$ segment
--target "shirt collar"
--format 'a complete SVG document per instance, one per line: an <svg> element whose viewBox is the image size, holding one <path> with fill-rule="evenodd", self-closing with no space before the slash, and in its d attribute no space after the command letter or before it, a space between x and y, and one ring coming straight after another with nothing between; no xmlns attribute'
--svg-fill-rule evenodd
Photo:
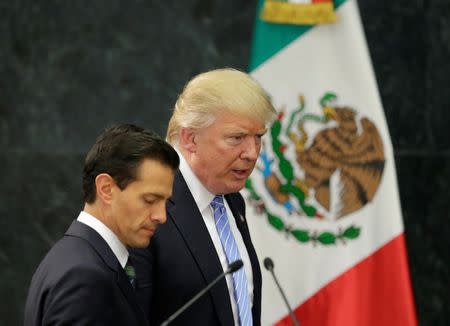
<svg viewBox="0 0 450 326"><path fill-rule="evenodd" d="M177 147L176 149L180 158L180 162L179 169L181 172L195 201L201 213L206 209L209 209L210 204L215 196L215 195L211 193L206 189L190 167L188 163L185 159Z"/></svg>
<svg viewBox="0 0 450 326"><path fill-rule="evenodd" d="M80 222L90 227L96 231L105 241L111 249L121 265L124 268L127 262L129 254L125 246L119 239L114 232L109 229L105 224L95 217L84 211L81 211L77 219Z"/></svg>

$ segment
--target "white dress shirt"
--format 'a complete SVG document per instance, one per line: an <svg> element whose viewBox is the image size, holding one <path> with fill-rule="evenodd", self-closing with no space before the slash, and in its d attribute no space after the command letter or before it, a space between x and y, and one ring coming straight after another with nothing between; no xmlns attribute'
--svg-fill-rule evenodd
<svg viewBox="0 0 450 326"><path fill-rule="evenodd" d="M101 221L84 211L81 211L77 219L80 222L90 227L96 231L106 242L111 249L118 260L123 269L124 268L128 260L129 253L125 246L119 239L114 232L113 232L104 224Z"/></svg>
<svg viewBox="0 0 450 326"><path fill-rule="evenodd" d="M228 264L226 255L223 249L221 241L215 225L214 215L213 210L210 204L215 196L215 194L211 194L202 184L193 172L187 162L178 150L177 151L180 157L180 164L179 168L195 201L198 208L202 215L204 221L217 253L224 271L228 269ZM250 301L253 306L253 274L250 259L241 234L238 230L235 219L224 197L224 203L226 208L230 227L236 241L241 258L243 262L248 284L248 289L250 296ZM236 301L234 295L233 279L231 274L227 274L226 279L228 288L234 317L235 325L239 325L239 318Z"/></svg>

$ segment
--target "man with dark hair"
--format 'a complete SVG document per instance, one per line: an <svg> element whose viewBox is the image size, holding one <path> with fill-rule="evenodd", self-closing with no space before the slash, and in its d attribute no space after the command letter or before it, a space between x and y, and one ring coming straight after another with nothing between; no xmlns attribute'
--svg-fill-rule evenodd
<svg viewBox="0 0 450 326"><path fill-rule="evenodd" d="M179 164L178 155L171 146L154 133L133 125L122 124L109 128L100 135L86 157L83 173L84 209L68 229L64 237L53 246L39 266L32 279L25 308L25 325L146 325L147 321L136 300L134 289L134 270L128 259L128 247L147 247L158 225L166 222L165 203L171 195L174 176Z"/></svg>

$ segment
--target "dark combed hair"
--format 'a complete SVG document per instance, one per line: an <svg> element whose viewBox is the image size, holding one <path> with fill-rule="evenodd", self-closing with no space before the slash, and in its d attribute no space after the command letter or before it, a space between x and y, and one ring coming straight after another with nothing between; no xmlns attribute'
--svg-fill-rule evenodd
<svg viewBox="0 0 450 326"><path fill-rule="evenodd" d="M122 124L112 126L99 135L95 143L86 155L83 173L83 185L84 201L87 203L93 203L96 198L95 178L102 173L107 173L113 178L120 189L125 189L128 184L136 179L137 168L144 159L149 159L157 161L169 167L174 171L178 169L179 163L179 157L175 150L165 141L155 133L132 124Z"/></svg>

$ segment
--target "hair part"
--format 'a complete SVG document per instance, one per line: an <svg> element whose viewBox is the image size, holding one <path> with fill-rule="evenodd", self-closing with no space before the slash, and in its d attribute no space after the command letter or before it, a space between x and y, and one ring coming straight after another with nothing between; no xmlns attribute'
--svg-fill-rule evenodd
<svg viewBox="0 0 450 326"><path fill-rule="evenodd" d="M275 117L276 111L273 106L268 95L257 82L247 74L238 70L230 68L223 68L209 71L196 76L188 82L179 96L176 102L172 116L169 122L166 138L169 143L177 145L179 141L180 128L202 129L211 125L215 119L215 114L219 111L226 111L252 118L266 125Z"/></svg>
<svg viewBox="0 0 450 326"><path fill-rule="evenodd" d="M129 183L136 180L138 168L144 159L149 159L157 161L169 167L174 171L178 169L179 163L179 157L175 150L165 141L155 133L132 124L119 124L106 129L103 133L98 136L95 143L86 155L82 178L83 192L83 198L86 203L93 203L96 198L96 189L95 180L98 175L102 173L107 173L112 177L120 189L125 189Z"/></svg>

